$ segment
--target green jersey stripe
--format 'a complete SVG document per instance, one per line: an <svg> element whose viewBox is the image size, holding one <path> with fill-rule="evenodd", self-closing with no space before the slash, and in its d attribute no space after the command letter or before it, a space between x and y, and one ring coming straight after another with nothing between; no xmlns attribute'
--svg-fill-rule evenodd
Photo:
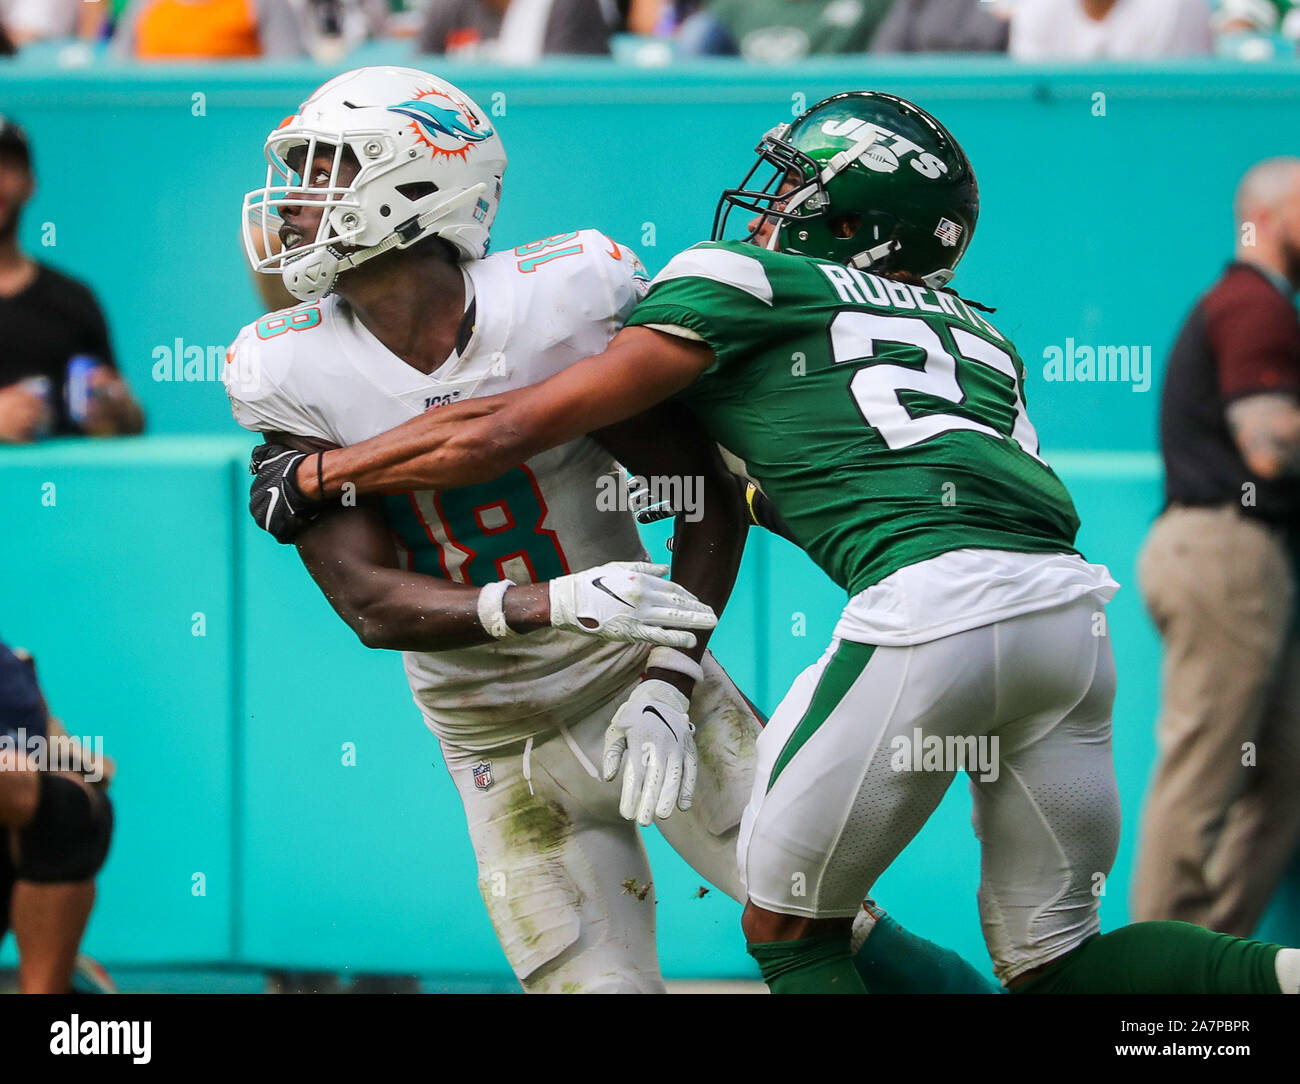
<svg viewBox="0 0 1300 1084"><path fill-rule="evenodd" d="M800 749L816 732L845 697L865 668L876 650L875 646L840 639L831 658L823 670L814 693L804 714L783 747L773 767L767 786L769 792L780 774Z"/></svg>

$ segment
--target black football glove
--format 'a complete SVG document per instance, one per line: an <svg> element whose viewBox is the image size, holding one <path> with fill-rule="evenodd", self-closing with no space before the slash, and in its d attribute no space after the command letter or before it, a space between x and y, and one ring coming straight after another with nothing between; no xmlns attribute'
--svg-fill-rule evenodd
<svg viewBox="0 0 1300 1084"><path fill-rule="evenodd" d="M250 492L249 511L257 525L283 544L291 544L321 516L330 502L308 499L293 480L298 464L316 453L303 452L281 444L265 443L253 449L249 468L254 477Z"/></svg>

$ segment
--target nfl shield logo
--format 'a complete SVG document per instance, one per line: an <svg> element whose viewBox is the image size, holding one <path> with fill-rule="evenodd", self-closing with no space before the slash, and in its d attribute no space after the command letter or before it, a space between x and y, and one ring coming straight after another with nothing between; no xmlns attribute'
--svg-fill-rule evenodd
<svg viewBox="0 0 1300 1084"><path fill-rule="evenodd" d="M484 761L474 764L472 768L473 779L476 788L480 790L486 790L492 785L493 779L491 761Z"/></svg>
<svg viewBox="0 0 1300 1084"><path fill-rule="evenodd" d="M945 218L941 218L933 234L940 239L942 245L946 247L956 247L963 229L961 225Z"/></svg>

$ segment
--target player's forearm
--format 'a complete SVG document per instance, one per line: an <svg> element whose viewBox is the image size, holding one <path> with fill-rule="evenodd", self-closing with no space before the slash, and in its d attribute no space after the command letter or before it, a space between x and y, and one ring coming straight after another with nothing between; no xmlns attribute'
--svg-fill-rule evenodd
<svg viewBox="0 0 1300 1084"><path fill-rule="evenodd" d="M698 518L692 521L689 513L679 513L675 524L671 578L721 615L730 597L740 566L748 529L745 507L732 475L723 470L719 469L701 476L702 484ZM698 643L689 653L698 660L703 657L712 629L698 635Z"/></svg>
<svg viewBox="0 0 1300 1084"><path fill-rule="evenodd" d="M748 530L748 514L735 477L726 471L719 460L700 477L699 517L692 522L689 512L678 512L673 539L672 579L708 605L720 616L728 601L738 574ZM646 676L667 681L690 697L695 683L690 677L673 671L651 668ZM712 630L697 632L697 645L685 653L698 662L706 651Z"/></svg>
<svg viewBox="0 0 1300 1084"><path fill-rule="evenodd" d="M481 623L478 611L479 588L466 585L445 584L428 577L399 576L363 603L352 606L349 612L339 611L367 647L390 650L434 652L480 645L494 640ZM549 585L545 583L510 587L501 602L506 621L512 631L524 633L550 627Z"/></svg>
<svg viewBox="0 0 1300 1084"><path fill-rule="evenodd" d="M308 498L333 497L350 484L355 494L398 492L413 489L445 489L488 481L539 452L636 415L681 390L713 361L709 348L637 327L620 332L605 353L584 359L542 382L498 395L464 401L429 411L373 439L301 463L294 479Z"/></svg>
<svg viewBox="0 0 1300 1084"><path fill-rule="evenodd" d="M493 398L432 410L395 428L353 445L302 461L294 478L302 492L310 498L338 496L350 485L350 492L358 496L420 489L445 489L491 480L527 457L519 452L518 435L505 421Z"/></svg>

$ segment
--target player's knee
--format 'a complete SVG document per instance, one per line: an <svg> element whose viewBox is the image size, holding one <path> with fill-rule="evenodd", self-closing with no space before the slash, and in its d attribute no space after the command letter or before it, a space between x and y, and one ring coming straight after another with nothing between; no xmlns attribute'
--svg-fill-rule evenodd
<svg viewBox="0 0 1300 1084"><path fill-rule="evenodd" d="M814 930L816 920L805 916L791 915L770 911L748 902L742 915L742 929L748 942L755 943L796 940L809 936Z"/></svg>
<svg viewBox="0 0 1300 1084"><path fill-rule="evenodd" d="M104 863L112 836L113 816L111 803L103 792L53 773L41 773L39 799L34 817L18 833L18 854L14 866L18 879L39 883L77 882L92 879Z"/></svg>
<svg viewBox="0 0 1300 1084"><path fill-rule="evenodd" d="M1090 938L1081 944L1077 944L1047 961L1018 975L1006 983L1006 989L1013 994L1054 994L1078 992L1071 985L1073 966L1081 959L1083 952L1094 938Z"/></svg>

